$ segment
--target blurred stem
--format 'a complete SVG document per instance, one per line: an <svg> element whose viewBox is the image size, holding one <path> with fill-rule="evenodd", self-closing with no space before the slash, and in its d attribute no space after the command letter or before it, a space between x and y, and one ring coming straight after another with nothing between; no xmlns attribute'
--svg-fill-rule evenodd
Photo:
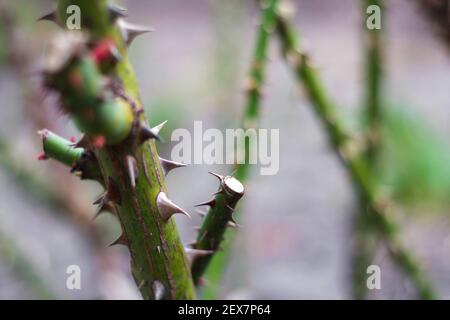
<svg viewBox="0 0 450 320"><path fill-rule="evenodd" d="M261 23L258 30L256 44L250 70L248 75L246 91L247 93L244 113L241 127L245 130L258 127L258 121L260 112L261 96L262 88L265 79L266 67L270 35L274 31L275 23L275 16L278 0L264 1L263 11L261 18ZM225 236L227 239L222 245L222 250L215 255L206 274L206 278L207 284L204 289L203 293L203 297L209 299L213 299L218 297L220 287L220 283L229 259L234 236L234 230L228 230ZM250 166L249 163L249 156L251 149L250 140L246 135L245 140L243 153L245 156L245 163L236 165L236 169L235 178L244 183L248 180Z"/></svg>
<svg viewBox="0 0 450 320"><path fill-rule="evenodd" d="M366 153L368 164L374 176L376 173L381 141L382 113L381 99L382 77L382 61L381 30L376 29L370 30L367 26L366 22L367 16L367 7L375 5L382 9L383 0L363 0L361 6L362 26L364 35L365 53L365 81L364 123L364 127L367 144L366 147ZM377 249L376 242L373 232L372 224L370 220L371 214L368 214L366 205L363 200L359 199L358 209L355 215L353 226L355 247L353 259L353 294L356 299L364 299L367 293L366 276L367 278L366 269L372 262Z"/></svg>
<svg viewBox="0 0 450 320"><path fill-rule="evenodd" d="M300 51L297 35L295 30L286 17L279 13L277 17L277 34L280 40L287 63L295 75L299 85L303 85L307 92L311 103L317 115L323 124L331 144L347 169L355 188L366 206L376 228L385 241L392 258L410 278L417 288L419 296L423 299L431 299L435 297L432 287L418 262L408 250L404 247L399 238L397 227L392 220L393 207L389 199L382 199L377 195L373 175L365 159L355 144L344 129L336 114L336 108L327 95L315 71L310 64L306 55Z"/></svg>
<svg viewBox="0 0 450 320"><path fill-rule="evenodd" d="M19 277L20 280L25 282L28 288L30 288L33 293L35 298L40 299L53 300L57 298L57 297L50 289L40 275L35 272L33 265L21 251L15 245L14 241L12 241L0 231L0 255L6 260L13 270Z"/></svg>

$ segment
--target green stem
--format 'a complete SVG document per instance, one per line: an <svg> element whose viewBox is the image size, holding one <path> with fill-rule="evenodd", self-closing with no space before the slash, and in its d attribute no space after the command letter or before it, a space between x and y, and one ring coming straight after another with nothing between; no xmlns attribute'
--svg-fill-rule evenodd
<svg viewBox="0 0 450 320"><path fill-rule="evenodd" d="M267 59L270 36L275 29L275 19L278 0L264 1L260 25L258 30L256 43L250 70L248 75L246 91L247 91L244 114L243 115L242 126L245 131L258 127L258 123L260 111L262 87L265 80ZM227 263L231 251L234 235L234 230L228 230L225 236L228 240L222 243L222 250L216 254L211 262L206 274L207 286L205 286L202 297L210 299L217 298L220 285ZM246 135L243 150L239 150L245 155L245 163L236 165L236 171L235 175L236 179L244 183L249 177L250 166L249 157L251 149L251 140Z"/></svg>
<svg viewBox="0 0 450 320"><path fill-rule="evenodd" d="M312 105L325 128L331 144L345 165L354 185L362 199L369 209L369 213L375 222L375 226L385 240L392 258L409 276L417 288L419 296L424 299L430 299L435 296L430 284L415 258L403 245L399 239L397 228L390 217L392 216L392 208L390 201L377 197L373 176L367 163L341 124L336 114L336 109L329 99L315 71L311 66L306 55L301 52L294 27L290 23L284 16L278 14L277 19L278 24L277 31L288 64L294 73L299 84L303 84Z"/></svg>
<svg viewBox="0 0 450 320"><path fill-rule="evenodd" d="M120 92L115 100L110 100L104 96L98 96L98 87L95 83L96 71L84 55L78 60L71 60L83 65L70 65L60 74L55 76L65 79L85 79L83 85L91 82L92 86L70 87L71 81L67 82L69 86L55 88L67 99L63 99L64 108L74 116L79 127L88 133L88 149L94 151L108 192L97 201L103 206L110 205L114 207L122 226L123 234L115 243L127 245L130 251L133 276L142 294L145 299L195 299L195 291L188 261L173 219L169 216L173 213L173 203L167 200L165 179L154 141L146 142L141 140L147 121L143 113L135 75L128 60L127 47L128 39L123 38L129 31L112 18L106 0L58 0L58 24L63 25L70 16L66 9L71 5L77 5L81 10L82 30L89 33L91 40L100 41L107 39L113 42L121 58L105 75L115 80ZM104 137L107 144L98 146L98 137ZM62 83L60 80L50 83L56 86ZM82 101L88 103L79 105L73 102ZM70 77L66 78L66 71L70 71ZM82 112L86 108L92 112ZM106 103L115 105L105 107Z"/></svg>
<svg viewBox="0 0 450 320"><path fill-rule="evenodd" d="M382 112L381 105L382 63L381 30L375 29L371 30L366 26L367 12L367 7L374 5L382 7L382 0L362 0L362 21L361 25L364 31L365 54L366 58L365 73L366 80L365 85L366 90L364 107L364 129L366 132L367 145L366 150L367 161L374 175L376 173L377 163L379 155L381 139ZM355 215L354 227L355 247L353 259L353 286L355 299L365 299L367 291L366 278L366 269L371 264L377 248L376 241L370 219L371 215L366 213L366 207L363 200L359 199L359 208Z"/></svg>
<svg viewBox="0 0 450 320"><path fill-rule="evenodd" d="M206 203L210 208L199 231L195 244L194 243L192 248L202 250L197 253L193 252L194 256L192 260L192 272L195 284L199 285L201 278L208 266L211 260L220 247L226 230L231 226L236 226L233 217L233 213L238 202L244 194L244 187L238 180L230 176L225 177L217 175L220 181L220 190L212 201Z"/></svg>

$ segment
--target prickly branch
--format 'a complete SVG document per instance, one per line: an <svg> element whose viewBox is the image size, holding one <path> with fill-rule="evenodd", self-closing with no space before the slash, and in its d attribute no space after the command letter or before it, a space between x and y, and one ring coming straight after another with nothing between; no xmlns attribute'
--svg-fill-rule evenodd
<svg viewBox="0 0 450 320"><path fill-rule="evenodd" d="M237 179L231 176L223 176L213 173L211 173L219 179L220 183L219 189L214 198L206 202L200 204L197 206L208 206L210 207L199 230L196 241L191 245L192 263L192 273L195 285L199 285L201 279L215 253L219 250L225 233L228 227L238 227L233 218L233 213L238 202L244 194L244 187Z"/></svg>
<svg viewBox="0 0 450 320"><path fill-rule="evenodd" d="M297 80L306 90L310 101L315 111L325 128L331 144L346 167L354 185L369 210L365 213L371 216L379 233L383 236L392 258L409 276L417 288L419 296L424 299L434 298L434 293L430 284L415 258L403 245L399 239L397 227L392 220L393 206L389 199L384 199L378 196L372 173L357 145L351 139L337 117L335 107L328 98L314 69L311 65L307 55L300 50L295 30L286 17L280 11L277 17L277 34L281 43L285 59L294 73Z"/></svg>
<svg viewBox="0 0 450 320"><path fill-rule="evenodd" d="M161 127L151 129L147 124L140 100L135 76L127 57L127 47L135 37L146 30L123 21L125 12L114 6L109 6L106 0L91 1L85 0L59 0L57 10L42 18L53 21L63 28L70 17L67 8L71 5L77 5L81 11L82 33L75 31L66 31L61 42L57 43L50 55L49 64L44 73L45 85L59 95L61 109L73 118L76 125L86 135L76 146L95 155L106 191L96 202L101 210L113 210L118 216L123 233L114 244L124 244L130 249L132 273L144 299L194 299L195 292L187 257L171 215L185 212L168 198L165 181L165 170L156 151L155 140ZM71 155L61 156L60 151L65 144L63 140L51 145L51 156L68 163L82 152L77 148L69 149ZM54 140L45 139L44 144Z"/></svg>
<svg viewBox="0 0 450 320"><path fill-rule="evenodd" d="M275 14L278 4L278 0L263 1L263 11L257 33L257 37L252 61L246 84L246 99L244 112L242 120L242 126L244 130L257 128L261 108L262 90L265 81L266 73L266 67L270 37L275 29ZM223 243L221 252L216 254L209 267L206 276L208 284L204 291L204 297L209 298L216 298L224 270L226 266L227 257L230 255L233 233L228 230L226 236L228 241ZM238 181L244 183L248 179L250 167L249 157L252 146L249 138L245 136L242 151L245 156L245 160L243 164L236 164L236 171L234 175Z"/></svg>

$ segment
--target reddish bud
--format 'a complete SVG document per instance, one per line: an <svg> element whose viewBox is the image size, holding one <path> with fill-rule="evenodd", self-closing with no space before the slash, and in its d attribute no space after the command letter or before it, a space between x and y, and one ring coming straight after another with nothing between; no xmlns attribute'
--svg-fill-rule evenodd
<svg viewBox="0 0 450 320"><path fill-rule="evenodd" d="M95 149L99 149L103 148L106 144L106 137L104 135L100 135L95 137L94 138L92 144Z"/></svg>
<svg viewBox="0 0 450 320"><path fill-rule="evenodd" d="M46 160L48 159L47 155L43 152L41 154L40 152L37 156L37 160L42 161Z"/></svg>
<svg viewBox="0 0 450 320"><path fill-rule="evenodd" d="M119 54L115 45L114 41L110 39L105 39L101 41L92 49L91 53L92 57L97 64L101 64L109 62L114 62L119 60Z"/></svg>

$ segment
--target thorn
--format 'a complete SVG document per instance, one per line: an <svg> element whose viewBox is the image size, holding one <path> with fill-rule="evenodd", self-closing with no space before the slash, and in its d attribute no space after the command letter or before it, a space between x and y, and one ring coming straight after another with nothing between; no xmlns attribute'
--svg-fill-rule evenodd
<svg viewBox="0 0 450 320"><path fill-rule="evenodd" d="M209 200L205 202L195 205L195 207L206 206L214 207L215 203L215 199L210 199L212 200Z"/></svg>
<svg viewBox="0 0 450 320"><path fill-rule="evenodd" d="M152 128L152 131L158 135L159 135L160 132L165 125L168 121L167 119L166 121L165 121L158 125Z"/></svg>
<svg viewBox="0 0 450 320"><path fill-rule="evenodd" d="M234 228L240 228L240 226L233 221L228 221L227 223L227 227Z"/></svg>
<svg viewBox="0 0 450 320"><path fill-rule="evenodd" d="M55 23L58 24L57 19L57 15L56 10L53 11L37 19L38 23L40 21L50 21Z"/></svg>
<svg viewBox="0 0 450 320"><path fill-rule="evenodd" d="M218 174L213 172L209 172L210 174L216 177L222 182L224 178L224 176Z"/></svg>
<svg viewBox="0 0 450 320"><path fill-rule="evenodd" d="M126 157L126 165L130 181L133 191L136 187L137 175L138 175L137 162L135 158L133 156L129 155L127 156Z"/></svg>
<svg viewBox="0 0 450 320"><path fill-rule="evenodd" d="M82 148L87 149L89 146L89 140L87 136L88 135L83 135L81 139L78 142L74 143L73 147L76 148Z"/></svg>
<svg viewBox="0 0 450 320"><path fill-rule="evenodd" d="M144 143L146 141L150 139L155 139L159 141L161 141L161 139L157 132L153 129L144 124L141 124L141 126L139 130L139 137L140 143Z"/></svg>
<svg viewBox="0 0 450 320"><path fill-rule="evenodd" d="M175 204L170 200L169 200L165 192L160 192L157 197L157 206L160 214L165 221L168 221L171 217L173 215L178 213L183 214L190 218L191 218L189 214L186 211Z"/></svg>
<svg viewBox="0 0 450 320"><path fill-rule="evenodd" d="M164 285L159 281L158 280L154 280L152 283L152 289L155 299L156 300L160 300L163 298L165 291Z"/></svg>
<svg viewBox="0 0 450 320"><path fill-rule="evenodd" d="M153 31L153 28L151 28L140 26L133 24L131 24L121 19L119 21L119 26L124 40L127 45L130 45L135 38L140 35Z"/></svg>
<svg viewBox="0 0 450 320"><path fill-rule="evenodd" d="M127 17L127 9L117 5L113 4L109 4L108 7L109 12L110 14L111 22L115 22L118 18L122 18Z"/></svg>
<svg viewBox="0 0 450 320"><path fill-rule="evenodd" d="M185 251L188 256L192 259L196 259L194 258L200 257L212 255L215 251L213 250L206 250L189 248L185 248Z"/></svg>
<svg viewBox="0 0 450 320"><path fill-rule="evenodd" d="M201 226L196 226L192 227L194 229L192 230L199 231L201 230Z"/></svg>
<svg viewBox="0 0 450 320"><path fill-rule="evenodd" d="M128 245L128 241L125 235L122 233L116 240L109 245L109 247L116 245L122 245L126 246Z"/></svg>
<svg viewBox="0 0 450 320"><path fill-rule="evenodd" d="M43 152L39 153L37 156L37 160L42 161L43 161L48 159L48 156Z"/></svg>
<svg viewBox="0 0 450 320"><path fill-rule="evenodd" d="M185 165L187 164L172 161L164 159L160 157L159 158L159 159L165 175L166 175L172 170L178 168L187 166Z"/></svg>

